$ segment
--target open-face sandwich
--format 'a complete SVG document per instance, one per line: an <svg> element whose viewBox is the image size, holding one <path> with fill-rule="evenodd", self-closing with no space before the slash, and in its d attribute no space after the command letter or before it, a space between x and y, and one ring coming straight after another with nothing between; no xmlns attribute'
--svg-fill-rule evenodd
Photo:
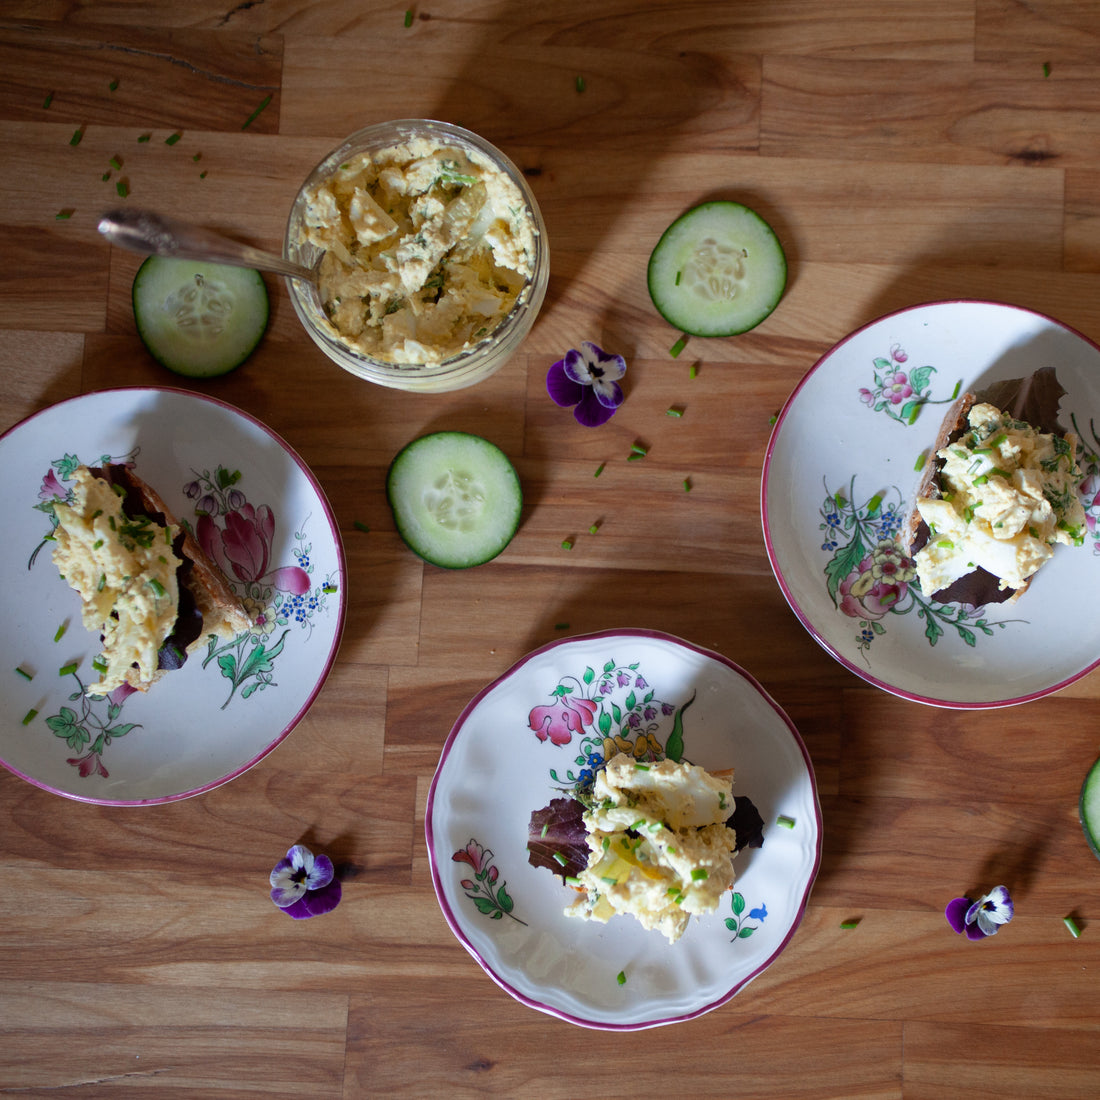
<svg viewBox="0 0 1100 1100"><path fill-rule="evenodd" d="M965 393L945 416L900 540L913 558L922 592L939 600L977 606L1016 599L1024 592L1038 568L1051 557L1057 544L1081 545L1085 529L1084 510L1075 490L1082 476L1076 462L1077 437L1059 427L1059 404L1064 392L1053 368L1047 367L1029 377L997 383L980 394Z"/></svg>
<svg viewBox="0 0 1100 1100"><path fill-rule="evenodd" d="M54 504L57 521L53 559L63 577L81 595L83 625L101 636L104 651L92 664L102 678L87 689L90 694L106 694L125 683L143 692L167 672L176 669L212 634L226 639L248 628L251 622L239 599L189 531L177 523L161 497L126 465L110 465L100 468L78 467L74 472L75 486L71 502Z"/></svg>

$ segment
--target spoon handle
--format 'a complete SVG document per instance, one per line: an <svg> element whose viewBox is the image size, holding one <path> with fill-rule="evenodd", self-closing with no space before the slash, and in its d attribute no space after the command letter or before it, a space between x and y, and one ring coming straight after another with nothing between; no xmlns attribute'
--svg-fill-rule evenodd
<svg viewBox="0 0 1100 1100"><path fill-rule="evenodd" d="M106 212L99 220L98 229L111 243L144 254L207 261L267 271L315 282L315 275L307 268L273 254L234 240L214 231L142 209L123 209Z"/></svg>

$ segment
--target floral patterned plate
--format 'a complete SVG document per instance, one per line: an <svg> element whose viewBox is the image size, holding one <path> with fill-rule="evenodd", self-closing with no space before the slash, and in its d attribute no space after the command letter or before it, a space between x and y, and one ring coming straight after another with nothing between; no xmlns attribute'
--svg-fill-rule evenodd
<svg viewBox="0 0 1100 1100"><path fill-rule="evenodd" d="M92 393L59 403L26 419L0 438L0 512L6 519L0 562L0 683L0 763L38 787L85 802L132 805L177 800L212 789L249 769L289 734L317 695L337 652L345 608L345 570L339 533L324 494L307 468L281 439L249 415L216 400L173 389L135 388ZM75 466L130 461L182 522L187 522L249 608L255 626L229 642L214 640L143 694L121 688L107 696L87 695L84 689L99 679L91 664L99 652L98 639L82 625L79 597L61 578L51 559L54 502L70 495Z"/></svg>
<svg viewBox="0 0 1100 1100"><path fill-rule="evenodd" d="M905 698L941 707L976 709L1022 703L1061 689L1100 664L1100 439L1100 347L1048 316L1006 304L963 300L920 305L880 318L845 338L809 371L779 414L765 458L761 494L763 528L770 562L788 603L812 636L842 664L870 683ZM998 380L1024 377L1052 365L1066 394L1061 403L1061 424L1079 435L1080 494L1089 526L1083 547L1058 547L1018 602L977 607L939 603L921 594L910 562L895 543L944 415L957 393L980 390Z"/></svg>
<svg viewBox="0 0 1100 1100"><path fill-rule="evenodd" d="M426 834L435 890L444 915L458 939L497 983L522 1003L576 1024L601 1029L637 1029L686 1020L722 1005L774 961L796 931L821 858L821 821L812 766L801 738L785 714L751 676L720 655L653 631L624 630L561 640L534 651L477 695L461 714L446 743L427 799ZM563 915L572 894L552 872L529 864L526 851L531 814L585 781L604 759L624 750L643 760L680 757L714 770L735 767L734 793L750 798L764 818L764 845L742 850L736 857L737 880L717 912L693 920L675 945L625 915L602 924Z"/></svg>

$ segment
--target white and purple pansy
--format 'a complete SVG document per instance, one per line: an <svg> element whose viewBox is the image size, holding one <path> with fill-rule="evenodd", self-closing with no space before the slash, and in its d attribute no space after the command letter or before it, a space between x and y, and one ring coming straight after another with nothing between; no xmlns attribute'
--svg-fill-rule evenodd
<svg viewBox="0 0 1100 1100"><path fill-rule="evenodd" d="M293 845L270 873L271 899L276 906L295 919L304 919L329 912L339 904L342 891L331 859L323 854L315 856L305 845Z"/></svg>
<svg viewBox="0 0 1100 1100"><path fill-rule="evenodd" d="M965 896L953 899L945 909L945 917L955 933L964 934L970 939L981 939L996 934L1000 926L1009 922L1014 915L1014 906L1008 890L1005 886L999 885L975 902Z"/></svg>
<svg viewBox="0 0 1100 1100"><path fill-rule="evenodd" d="M563 407L574 407L574 416L579 423L588 427L598 426L608 421L625 398L618 381L626 372L626 363L622 356L608 354L590 341L582 341L580 350L570 349L563 358L552 365L547 373L547 391L554 402Z"/></svg>

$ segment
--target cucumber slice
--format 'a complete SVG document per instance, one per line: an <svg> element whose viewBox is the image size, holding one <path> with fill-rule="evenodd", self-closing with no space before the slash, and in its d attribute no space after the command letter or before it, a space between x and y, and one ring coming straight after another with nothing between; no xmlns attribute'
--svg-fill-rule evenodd
<svg viewBox="0 0 1100 1100"><path fill-rule="evenodd" d="M509 459L496 445L478 436L456 431L439 431L410 442L394 459L387 475L387 496L399 534L409 547L425 561L444 568L457 569L483 564L496 556L509 544L519 525L522 502L521 484Z"/></svg>
<svg viewBox="0 0 1100 1100"><path fill-rule="evenodd" d="M135 277L132 290L133 309L139 337L156 360L169 369L186 377L203 378L225 374L242 364L257 346L266 328L269 314L269 299L263 279L256 270L153 255L144 260Z"/></svg>
<svg viewBox="0 0 1100 1100"><path fill-rule="evenodd" d="M713 200L689 210L668 227L652 252L648 267L648 290L656 308L669 323L690 336L713 337L736 335L755 327L773 311L785 289L787 268L784 251L772 228L756 212L738 202Z"/></svg>
<svg viewBox="0 0 1100 1100"><path fill-rule="evenodd" d="M1100 859L1100 760L1097 760L1087 775L1082 788L1079 805L1079 815L1086 837L1093 852Z"/></svg>

